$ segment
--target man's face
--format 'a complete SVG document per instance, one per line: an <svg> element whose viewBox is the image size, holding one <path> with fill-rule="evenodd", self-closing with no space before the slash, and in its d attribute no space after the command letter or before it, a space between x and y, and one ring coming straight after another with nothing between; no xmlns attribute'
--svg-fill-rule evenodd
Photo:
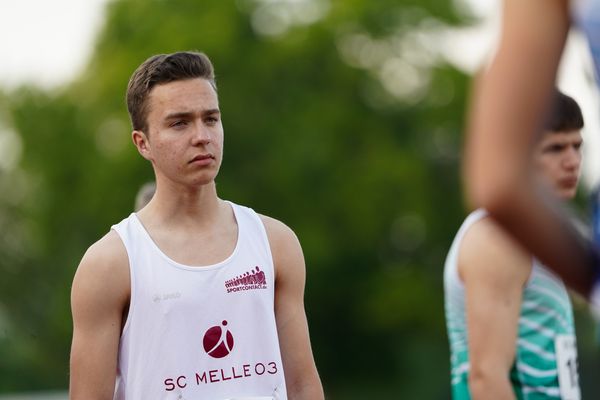
<svg viewBox="0 0 600 400"><path fill-rule="evenodd" d="M541 178L556 195L563 200L569 200L574 198L576 193L580 172L580 168L582 159L581 148L583 141L579 130L574 130L565 132L545 132L542 138L535 148L534 153L534 161L536 169Z"/></svg>
<svg viewBox="0 0 600 400"><path fill-rule="evenodd" d="M209 81L199 78L182 80L154 86L149 95L148 131L145 135L146 151L140 150L143 156L152 162L157 175L162 175L175 182L199 185L210 183L215 179L221 163L223 148L223 129L221 121L217 94Z"/></svg>

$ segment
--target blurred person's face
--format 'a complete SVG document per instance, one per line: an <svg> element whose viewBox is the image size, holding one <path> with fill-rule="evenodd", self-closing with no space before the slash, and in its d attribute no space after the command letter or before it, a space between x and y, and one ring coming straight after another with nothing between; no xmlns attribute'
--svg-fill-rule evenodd
<svg viewBox="0 0 600 400"><path fill-rule="evenodd" d="M540 140L535 147L533 158L536 170L542 180L556 196L562 200L569 200L575 197L580 175L580 168L582 160L581 148L583 141L579 130L564 132L545 132Z"/></svg>

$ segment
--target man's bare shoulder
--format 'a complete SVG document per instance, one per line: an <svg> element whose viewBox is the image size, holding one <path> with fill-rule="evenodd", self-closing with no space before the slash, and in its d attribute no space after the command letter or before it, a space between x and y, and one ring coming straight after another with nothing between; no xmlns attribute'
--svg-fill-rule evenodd
<svg viewBox="0 0 600 400"><path fill-rule="evenodd" d="M520 246L499 224L495 222L493 218L487 216L478 220L471 225L466 232L461 243L460 251L464 254L485 253L498 252L498 251L511 253L516 252L525 253Z"/></svg>
<svg viewBox="0 0 600 400"><path fill-rule="evenodd" d="M74 287L79 284L84 286L97 284L103 286L107 284L115 284L115 289L121 289L126 290L129 286L129 262L127 252L121 239L115 231L111 230L102 238L90 246L84 255L77 269L74 281Z"/></svg>
<svg viewBox="0 0 600 400"><path fill-rule="evenodd" d="M459 255L459 269L462 277L466 274L478 276L483 273L489 276L522 278L526 280L531 266L531 256L498 224L490 217L485 217L472 224L466 232L460 246Z"/></svg>
<svg viewBox="0 0 600 400"><path fill-rule="evenodd" d="M118 264L128 266L128 256L124 245L120 237L114 230L110 230L106 235L90 246L84 255L82 260L82 264L86 264L96 265L100 268L111 268L111 266L120 268Z"/></svg>
<svg viewBox="0 0 600 400"><path fill-rule="evenodd" d="M265 227L273 255L275 256L275 253L293 251L294 253L301 252L301 246L298 238L293 230L284 223L274 218L260 214L259 215Z"/></svg>
<svg viewBox="0 0 600 400"><path fill-rule="evenodd" d="M293 265L292 269L304 269L304 258L301 246L298 238L292 229L282 222L274 218L259 214L260 217L265 227L276 269L286 268Z"/></svg>
<svg viewBox="0 0 600 400"><path fill-rule="evenodd" d="M292 229L284 223L276 219L262 214L258 214L260 218L264 225L270 240L271 240L271 236L275 240L282 240L297 239L296 235Z"/></svg>

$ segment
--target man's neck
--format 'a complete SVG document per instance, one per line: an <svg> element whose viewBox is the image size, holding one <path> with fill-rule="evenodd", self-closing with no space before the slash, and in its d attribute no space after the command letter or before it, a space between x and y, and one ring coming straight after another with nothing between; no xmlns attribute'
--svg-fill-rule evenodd
<svg viewBox="0 0 600 400"><path fill-rule="evenodd" d="M157 181L156 193L150 203L137 214L141 219L156 224L160 224L184 226L190 223L199 224L210 224L217 219L223 203L217 196L215 183L213 182L203 185L195 187L185 187L181 185L163 184L159 181Z"/></svg>

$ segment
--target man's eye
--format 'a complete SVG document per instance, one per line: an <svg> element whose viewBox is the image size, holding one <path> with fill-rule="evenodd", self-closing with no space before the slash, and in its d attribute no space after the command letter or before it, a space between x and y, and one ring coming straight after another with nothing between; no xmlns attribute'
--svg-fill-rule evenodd
<svg viewBox="0 0 600 400"><path fill-rule="evenodd" d="M169 126L174 127L182 127L187 125L187 121L181 120L179 120L174 122Z"/></svg>

